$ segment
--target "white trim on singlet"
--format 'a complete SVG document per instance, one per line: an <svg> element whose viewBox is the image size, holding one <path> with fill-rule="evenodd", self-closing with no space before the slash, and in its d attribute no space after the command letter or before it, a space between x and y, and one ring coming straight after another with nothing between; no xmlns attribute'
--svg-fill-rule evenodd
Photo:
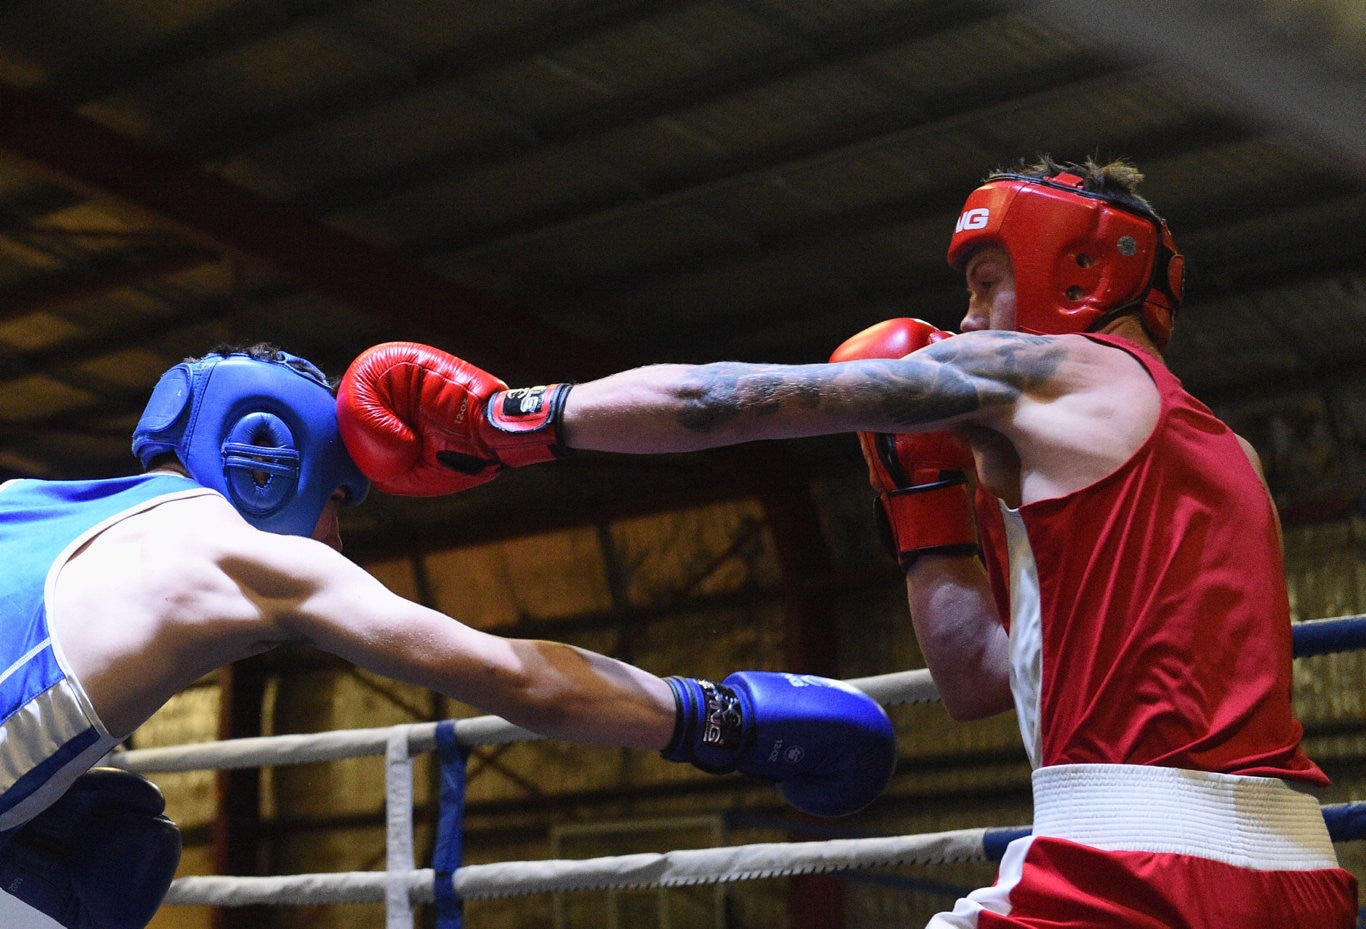
<svg viewBox="0 0 1366 929"><path fill-rule="evenodd" d="M1042 758L1040 707L1043 673L1043 637L1040 588L1037 567L1024 522L1019 512L1002 504L1000 506L1003 517L1009 556L1009 583L1011 615L1009 635L1010 684L1024 746L1032 767L1038 768Z"/></svg>

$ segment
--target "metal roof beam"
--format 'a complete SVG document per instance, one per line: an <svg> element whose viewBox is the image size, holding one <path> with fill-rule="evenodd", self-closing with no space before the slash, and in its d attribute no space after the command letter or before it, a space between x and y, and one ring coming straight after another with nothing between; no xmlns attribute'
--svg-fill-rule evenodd
<svg viewBox="0 0 1366 929"><path fill-rule="evenodd" d="M1218 94L1230 111L1242 112L1261 124L1289 131L1342 159L1344 170L1357 177L1366 176L1366 89L1344 69L1335 69L1321 51L1329 42L1314 43L1311 35L1296 36L1276 29L1267 16L1258 16L1255 4L1230 4L1207 0L1149 0L1143 4L1127 0L1013 0L1007 5L1036 14L1128 59L1169 63Z"/></svg>
<svg viewBox="0 0 1366 929"><path fill-rule="evenodd" d="M373 246L291 208L260 197L226 180L142 145L24 90L0 83L0 151L63 184L100 199L116 201L182 233L197 242L295 280L318 293L370 311L393 323L393 338L421 338L458 346L462 356L509 376L556 377L558 371L580 377L625 367L596 348L492 297L461 286L427 268L416 259ZM516 332L535 333L535 338L509 339Z"/></svg>

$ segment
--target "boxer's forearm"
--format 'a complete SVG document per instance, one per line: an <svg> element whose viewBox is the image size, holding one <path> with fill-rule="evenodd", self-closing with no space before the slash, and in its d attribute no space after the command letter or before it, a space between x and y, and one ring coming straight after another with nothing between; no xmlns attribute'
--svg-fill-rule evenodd
<svg viewBox="0 0 1366 929"><path fill-rule="evenodd" d="M562 437L568 448L625 453L687 452L758 440L801 437L853 430L867 413L849 387L857 378L836 377L836 365L763 365L725 362L702 365L658 365L646 366L573 386L564 406Z"/></svg>

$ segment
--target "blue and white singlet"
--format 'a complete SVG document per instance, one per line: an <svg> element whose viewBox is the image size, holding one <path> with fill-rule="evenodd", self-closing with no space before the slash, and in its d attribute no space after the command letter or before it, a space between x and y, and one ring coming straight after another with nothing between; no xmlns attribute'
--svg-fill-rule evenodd
<svg viewBox="0 0 1366 929"><path fill-rule="evenodd" d="M95 481L13 480L0 485L0 648L0 837L23 824L60 796L75 778L100 761L118 742L101 724L81 684L74 678L49 628L46 602L59 571L84 543L117 522L169 499L214 493L180 475L159 473Z"/></svg>

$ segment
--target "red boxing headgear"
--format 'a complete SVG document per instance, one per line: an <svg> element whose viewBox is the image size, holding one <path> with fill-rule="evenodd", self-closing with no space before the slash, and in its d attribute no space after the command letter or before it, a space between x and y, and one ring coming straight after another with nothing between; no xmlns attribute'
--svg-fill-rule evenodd
<svg viewBox="0 0 1366 929"><path fill-rule="evenodd" d="M1006 173L993 178L969 195L956 225L948 251L948 264L962 272L973 249L989 243L1005 248L1013 266L1016 280L1017 330L1038 334L1061 334L1092 330L1123 312L1141 305L1143 321L1159 348L1165 351L1182 298L1184 259L1177 253L1166 223L1154 215L1083 190L1081 176L1065 172L1047 179Z"/></svg>

